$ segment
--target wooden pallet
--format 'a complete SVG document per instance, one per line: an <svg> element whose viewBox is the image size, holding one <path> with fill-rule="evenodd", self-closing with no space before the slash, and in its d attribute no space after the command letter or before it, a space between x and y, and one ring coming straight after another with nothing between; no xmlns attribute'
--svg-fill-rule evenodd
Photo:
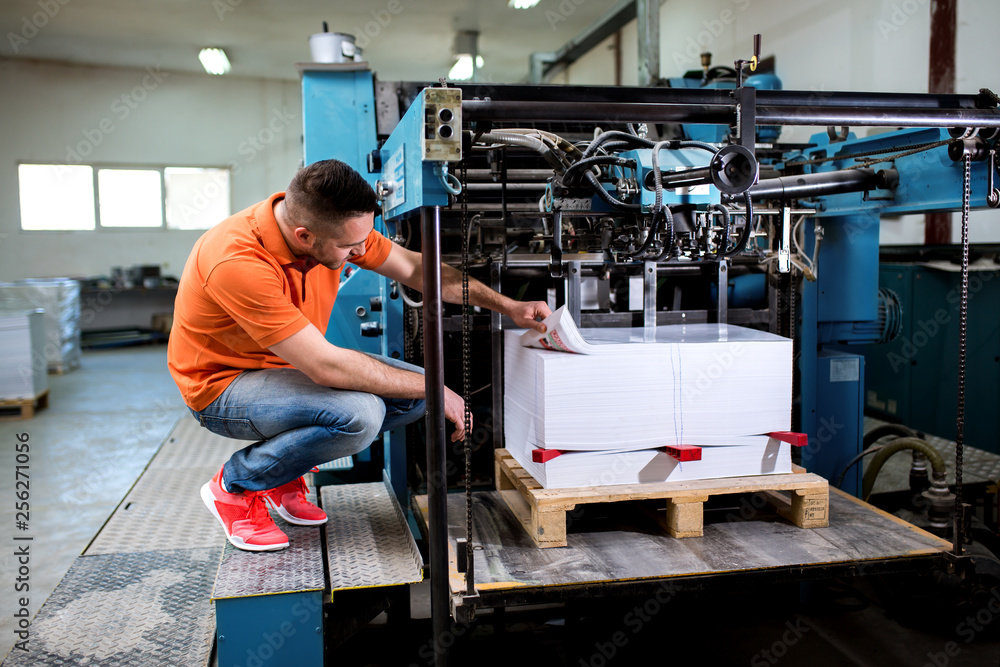
<svg viewBox="0 0 1000 667"><path fill-rule="evenodd" d="M0 421L26 420L33 418L36 409L40 410L48 407L49 394L49 390L47 389L37 395L29 398L0 400Z"/></svg>
<svg viewBox="0 0 1000 667"><path fill-rule="evenodd" d="M509 507L539 548L566 546L567 513L581 504L663 499L667 501L665 516L658 512L658 521L671 536L679 538L703 536L703 506L710 496L730 494L758 493L786 519L802 529L829 526L829 492L827 480L798 468L791 474L749 476L684 482L672 482L556 489L544 489L504 448L495 451L495 477L497 489Z"/></svg>

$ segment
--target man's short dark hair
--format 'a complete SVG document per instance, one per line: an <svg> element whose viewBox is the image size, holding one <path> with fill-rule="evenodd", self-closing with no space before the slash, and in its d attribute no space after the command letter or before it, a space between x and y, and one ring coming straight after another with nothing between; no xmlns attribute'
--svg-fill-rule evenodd
<svg viewBox="0 0 1000 667"><path fill-rule="evenodd" d="M293 178L286 191L285 204L290 214L296 222L311 229L316 234L325 235L334 231L343 221L375 211L377 203L374 191L359 173L344 162L331 159L317 162L300 169Z"/></svg>

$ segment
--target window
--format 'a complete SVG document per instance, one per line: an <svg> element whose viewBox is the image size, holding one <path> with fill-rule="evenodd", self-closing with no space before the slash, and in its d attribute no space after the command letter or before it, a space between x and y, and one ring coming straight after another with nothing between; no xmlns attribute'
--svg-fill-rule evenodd
<svg viewBox="0 0 1000 667"><path fill-rule="evenodd" d="M20 164L18 168L21 215L21 229L29 231L88 231L98 229L160 229L197 230L208 229L230 215L230 170L225 168L179 167L136 167L109 165Z"/></svg>
<svg viewBox="0 0 1000 667"><path fill-rule="evenodd" d="M91 166L77 166L34 164L21 164L18 169L20 189L21 227L25 230L94 230L96 225L94 201L93 170Z"/></svg>
<svg viewBox="0 0 1000 667"><path fill-rule="evenodd" d="M98 195L100 224L104 227L134 227L157 228L163 226L161 175L157 170L98 169Z"/></svg>
<svg viewBox="0 0 1000 667"><path fill-rule="evenodd" d="M208 228L230 216L230 169L192 168L166 168L164 173L166 186L166 224L168 229L194 230Z"/></svg>

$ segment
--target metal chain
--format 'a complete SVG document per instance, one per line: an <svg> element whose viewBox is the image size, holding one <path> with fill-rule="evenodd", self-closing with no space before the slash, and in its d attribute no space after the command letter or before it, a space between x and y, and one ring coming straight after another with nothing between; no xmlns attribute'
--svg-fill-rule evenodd
<svg viewBox="0 0 1000 667"><path fill-rule="evenodd" d="M959 333L958 391L956 429L956 462L955 479L956 511L955 552L961 554L965 539L965 509L963 500L963 476L965 396L967 335L968 294L969 276L969 238L968 234L971 192L971 156L967 151L963 158L963 170L962 228L961 230L962 242L961 289Z"/></svg>
<svg viewBox="0 0 1000 667"><path fill-rule="evenodd" d="M786 162L786 167L803 165L820 164L829 162L863 158L876 155L881 155L893 153L899 150L899 147L888 147L890 148L875 149L847 155L838 155L816 158L800 161L796 160ZM932 149L949 143L955 140L950 139L913 145L905 154L910 154Z"/></svg>
<svg viewBox="0 0 1000 667"><path fill-rule="evenodd" d="M866 168L877 164L894 161L899 158L922 152L952 143L956 139L947 139L922 145L903 152L892 154L880 159L866 160L862 161L858 164L845 169L857 169Z"/></svg>
<svg viewBox="0 0 1000 667"><path fill-rule="evenodd" d="M462 305L463 311L462 336L463 396L465 405L464 416L465 489L466 503L466 577L468 593L474 594L474 585L472 531L472 484L471 473L472 439L471 431L472 417L470 404L471 396L471 362L470 339L471 319L469 299L469 274L470 254L469 241L470 231L469 226L467 185L467 160L463 159L460 166L461 194L462 265Z"/></svg>

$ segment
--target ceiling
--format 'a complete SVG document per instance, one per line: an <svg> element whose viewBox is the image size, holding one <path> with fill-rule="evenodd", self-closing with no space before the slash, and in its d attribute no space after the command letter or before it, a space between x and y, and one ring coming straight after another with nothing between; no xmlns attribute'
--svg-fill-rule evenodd
<svg viewBox="0 0 1000 667"><path fill-rule="evenodd" d="M511 10L505 0L270 0L3 0L0 5L0 56L109 66L154 67L175 71L203 72L196 56L202 46L224 47L234 68L231 75L297 80L294 62L310 61L308 35L322 31L322 21L328 21L330 31L356 34L367 59L381 80L433 80L445 75L453 63L452 48L455 30L479 30L479 50L485 61L480 80L514 83L526 77L530 52L556 50L617 3L613 0L544 0L530 10Z"/></svg>

